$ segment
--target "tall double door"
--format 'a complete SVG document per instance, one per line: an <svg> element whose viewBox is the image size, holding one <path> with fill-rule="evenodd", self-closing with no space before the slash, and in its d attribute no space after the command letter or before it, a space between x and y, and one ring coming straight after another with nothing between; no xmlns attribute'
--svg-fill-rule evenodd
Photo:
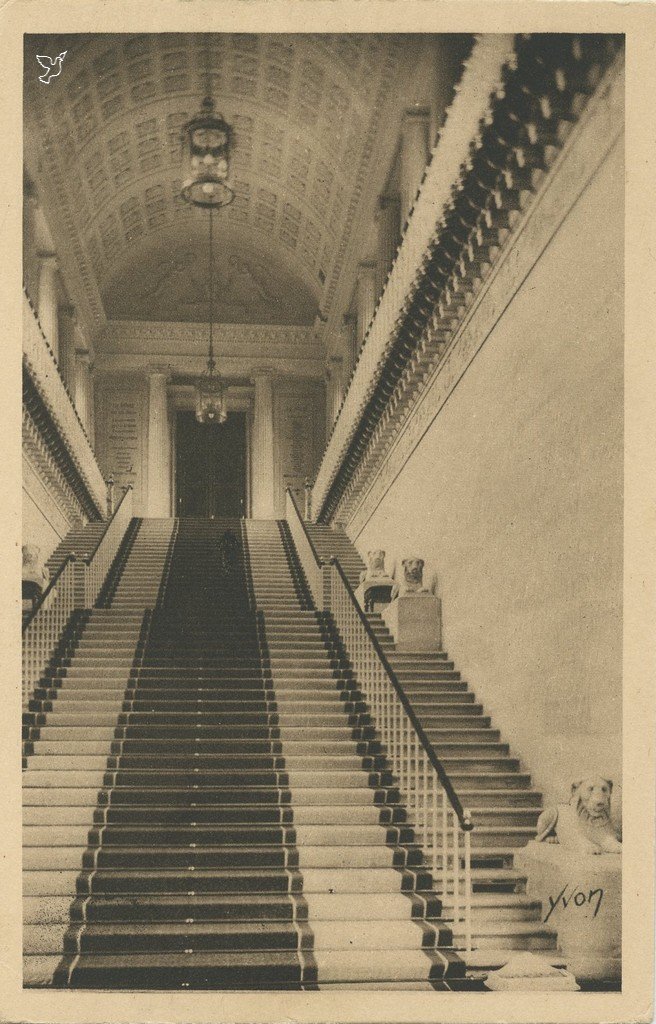
<svg viewBox="0 0 656 1024"><path fill-rule="evenodd" d="M179 517L239 517L247 514L247 424L245 412L230 412L224 424L202 424L197 421L194 412L178 410L176 426L176 512Z"/></svg>

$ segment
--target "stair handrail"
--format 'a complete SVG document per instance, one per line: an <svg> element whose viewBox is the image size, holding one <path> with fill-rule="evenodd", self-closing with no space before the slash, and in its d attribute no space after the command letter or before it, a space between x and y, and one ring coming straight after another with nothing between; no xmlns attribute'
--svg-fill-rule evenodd
<svg viewBox="0 0 656 1024"><path fill-rule="evenodd" d="M122 497L107 524L106 528L97 542L92 553L84 557L84 599L85 607L89 608L93 606L102 587L111 565L116 555L128 525L132 517L132 485L128 485L125 489Z"/></svg>
<svg viewBox="0 0 656 1024"><path fill-rule="evenodd" d="M23 708L27 707L34 687L47 667L76 607L76 554L70 553L51 580L24 623L22 629L22 692Z"/></svg>
<svg viewBox="0 0 656 1024"><path fill-rule="evenodd" d="M291 488L286 487L286 518L293 541L299 555L308 584L317 608L323 609L325 605L324 594L324 567L326 563L322 560L310 535Z"/></svg>
<svg viewBox="0 0 656 1024"><path fill-rule="evenodd" d="M420 722L406 693L358 601L338 558L321 560L292 492L287 488L287 522L302 568L318 607L330 611L359 685L372 712L372 717L385 745L387 756L399 780L400 789L405 789L408 807L414 810L417 831L423 834L423 845L431 847L433 876L438 874L438 834L440 838L442 886L446 895L450 879L453 886L454 922L463 919L466 951L470 953L472 946L471 911L471 834L474 827L468 810L463 807L449 776ZM438 783L442 793L441 830L437 826ZM355 621L360 627L360 636L349 635L349 623ZM346 614L336 590L336 579L347 602ZM398 699L398 722L395 708L387 697L392 692ZM459 850L462 836L464 849ZM449 812L453 820L449 827Z"/></svg>
<svg viewBox="0 0 656 1024"><path fill-rule="evenodd" d="M369 622L358 601L338 558L335 556L326 561L321 559L303 518L292 490L288 486L287 495L292 504L296 519L306 542L311 551L316 567L321 569L325 566L335 566L353 603L361 622L401 701L416 731L420 738L448 796L453 809L463 829L471 831L473 826L456 793L452 783L424 730L403 688L387 658ZM288 516L287 520L295 543L298 530L294 532ZM301 564L307 576L307 563L301 556Z"/></svg>
<svg viewBox="0 0 656 1024"><path fill-rule="evenodd" d="M464 928L464 946L468 954L472 948L471 903L471 835L473 828L469 811L463 807L447 773L418 719L400 683L357 600L338 558L331 558L326 568L329 574L329 599L327 604L360 689L369 708L374 725L384 745L385 753L414 821L413 827L419 843L424 849L434 878L441 872L443 899L447 896L450 883L453 891L453 921Z"/></svg>
<svg viewBox="0 0 656 1024"><path fill-rule="evenodd" d="M429 759L437 774L463 830L472 831L474 826L456 793L451 781L423 728L402 685L387 658L383 649L357 599L350 583L337 557L332 557L328 564L335 567L339 574L362 624L400 699L425 749Z"/></svg>

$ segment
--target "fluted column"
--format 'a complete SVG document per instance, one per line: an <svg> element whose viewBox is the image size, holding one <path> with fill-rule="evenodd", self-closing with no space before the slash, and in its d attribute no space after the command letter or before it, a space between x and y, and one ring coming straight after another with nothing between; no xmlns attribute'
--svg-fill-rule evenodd
<svg viewBox="0 0 656 1024"><path fill-rule="evenodd" d="M355 363L356 353L357 355L356 317L354 314L348 313L343 316L341 333L343 339L342 343L343 359L343 385L345 389L351 376Z"/></svg>
<svg viewBox="0 0 656 1024"><path fill-rule="evenodd" d="M375 262L363 262L358 265L357 279L356 302L357 334L357 352L360 348L374 313L377 296L377 270Z"/></svg>
<svg viewBox="0 0 656 1024"><path fill-rule="evenodd" d="M269 367L255 369L252 375L254 386L254 412L252 446L252 517L258 519L270 519L275 517L274 444L273 419L273 393L272 372Z"/></svg>
<svg viewBox="0 0 656 1024"><path fill-rule="evenodd" d="M169 374L166 368L154 366L148 369L149 391L148 420L148 463L147 478L148 484L147 507L149 517L170 517L170 438L168 408L167 383Z"/></svg>
<svg viewBox="0 0 656 1024"><path fill-rule="evenodd" d="M58 332L58 304L56 275L58 267L58 262L55 253L39 253L38 315L40 323L45 336L56 358L59 359Z"/></svg>
<svg viewBox="0 0 656 1024"><path fill-rule="evenodd" d="M430 116L426 110L407 110L403 117L401 129L400 176L401 223L404 224L414 203L415 197L427 165L429 153L429 138Z"/></svg>
<svg viewBox="0 0 656 1024"><path fill-rule="evenodd" d="M77 322L75 306L67 305L59 308L59 364L62 375L71 395L74 396L75 382L75 373Z"/></svg>
<svg viewBox="0 0 656 1024"><path fill-rule="evenodd" d="M73 400L78 415L89 437L91 438L91 404L92 400L91 389L91 359L89 351L85 349L75 349Z"/></svg>
<svg viewBox="0 0 656 1024"><path fill-rule="evenodd" d="M327 399L326 403L327 419L327 430L329 433L340 409L344 393L343 368L344 362L342 356L331 356L328 363L326 371L327 379Z"/></svg>
<svg viewBox="0 0 656 1024"><path fill-rule="evenodd" d="M379 198L376 216L378 259L378 294L382 293L386 280L393 263L400 238L400 200L398 195L384 195Z"/></svg>

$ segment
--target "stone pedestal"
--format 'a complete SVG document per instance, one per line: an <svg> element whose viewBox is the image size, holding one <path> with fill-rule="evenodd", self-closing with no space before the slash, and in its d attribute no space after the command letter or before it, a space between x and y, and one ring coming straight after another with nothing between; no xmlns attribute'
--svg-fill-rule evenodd
<svg viewBox="0 0 656 1024"><path fill-rule="evenodd" d="M382 612L383 618L395 641L398 652L433 652L441 650L441 601L431 593L416 593L418 594L398 595Z"/></svg>
<svg viewBox="0 0 656 1024"><path fill-rule="evenodd" d="M584 855L563 849L560 845L531 842L515 854L515 865L527 873L527 894L542 901L542 921L552 926L557 933L559 950L563 953L567 968L579 981L621 981L621 854Z"/></svg>

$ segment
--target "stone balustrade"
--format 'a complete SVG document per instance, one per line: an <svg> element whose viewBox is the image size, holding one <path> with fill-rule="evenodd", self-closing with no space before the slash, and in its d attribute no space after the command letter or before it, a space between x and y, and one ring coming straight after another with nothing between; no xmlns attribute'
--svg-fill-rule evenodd
<svg viewBox="0 0 656 1024"><path fill-rule="evenodd" d="M23 355L24 365L41 399L61 438L66 454L98 513L100 518L105 516L107 495L106 486L90 442L63 380L56 360L29 299L25 294L23 304Z"/></svg>

